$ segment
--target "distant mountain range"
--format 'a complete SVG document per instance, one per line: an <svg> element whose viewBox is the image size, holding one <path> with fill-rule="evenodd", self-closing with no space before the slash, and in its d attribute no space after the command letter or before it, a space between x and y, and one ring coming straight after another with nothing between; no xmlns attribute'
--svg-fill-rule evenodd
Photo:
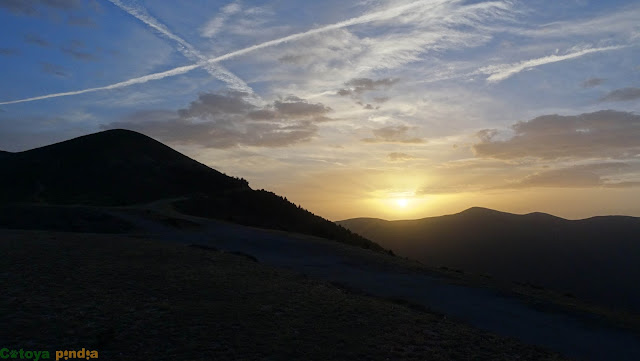
<svg viewBox="0 0 640 361"><path fill-rule="evenodd" d="M596 217L580 220L569 220L542 213L519 215L475 207L457 214L413 220L391 221L368 218L349 219L337 223L392 250L399 255L418 260L428 265L456 269L526 283L533 286L553 289L612 307L640 311L640 224L640 218L621 216Z"/></svg>
<svg viewBox="0 0 640 361"><path fill-rule="evenodd" d="M39 230L49 224L59 229L66 219L77 219L79 210L59 212L54 209L37 207L29 208L27 204L48 205L86 205L104 207L140 204L163 199L184 198L176 204L180 211L187 214L220 219L241 224L308 234L381 251L382 247L327 220L315 215L268 191L251 189L246 180L228 176L204 165L143 134L117 128L18 153L0 152L0 227L28 229L32 225ZM103 215L95 214L90 215L82 214L85 223L93 225L103 218L120 230L127 227ZM44 220L39 218L64 216L64 219ZM99 225L101 230L108 225ZM84 226L83 231L91 231Z"/></svg>

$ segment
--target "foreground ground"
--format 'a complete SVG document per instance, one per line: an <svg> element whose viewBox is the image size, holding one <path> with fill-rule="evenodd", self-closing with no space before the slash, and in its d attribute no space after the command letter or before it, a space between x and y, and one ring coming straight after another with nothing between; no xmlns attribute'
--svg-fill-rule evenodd
<svg viewBox="0 0 640 361"><path fill-rule="evenodd" d="M327 282L310 279L298 273L266 266L245 255L147 239L108 235L57 233L33 231L0 231L0 290L0 347L33 350L93 349L99 351L100 360L245 360L260 359L283 360L299 359L312 360L344 359L381 360L554 360L562 358L547 351L463 325L421 308L353 293Z"/></svg>

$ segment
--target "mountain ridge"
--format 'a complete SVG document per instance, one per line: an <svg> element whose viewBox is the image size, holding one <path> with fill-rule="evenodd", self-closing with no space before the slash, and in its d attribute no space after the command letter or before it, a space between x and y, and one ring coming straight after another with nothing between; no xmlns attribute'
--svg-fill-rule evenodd
<svg viewBox="0 0 640 361"><path fill-rule="evenodd" d="M615 217L640 219L640 217L619 214L601 215L597 215L584 218L574 219L570 219L554 215L549 213L537 211L522 214L507 212L479 206L473 206L471 207L456 213L446 214L438 216L433 216L411 219L399 219L391 220L375 217L355 217L334 221L337 223L346 222L354 220L376 220L388 222L400 222L419 221L436 218L466 214L499 214L526 217L544 217L563 220L566 221L582 221L597 218Z"/></svg>
<svg viewBox="0 0 640 361"><path fill-rule="evenodd" d="M0 215L15 212L15 203L27 204L19 209L27 218L30 213L34 219L33 225L56 224L61 222L43 222L36 209L27 209L29 204L52 205L81 205L101 207L127 206L174 198L186 198L173 204L184 214L225 220L245 225L284 230L333 239L342 242L379 251L385 251L380 246L300 207L271 192L252 189L246 180L226 175L195 160L150 137L130 130L114 129L86 135L46 146L14 153L0 154ZM17 227L17 223L0 218L0 227ZM28 227L28 221L20 220L20 228ZM55 217L56 211L47 211L47 217Z"/></svg>
<svg viewBox="0 0 640 361"><path fill-rule="evenodd" d="M575 295L584 299L610 307L619 307L640 312L640 290L636 287L640 280L640 218L628 216L599 216L576 220L570 220L538 212L520 215L478 208L474 208L455 214L411 220L386 221L367 218L358 218L341 221L337 223L375 242L401 256L408 257L434 267L445 267L480 274L490 275L495 278L532 284Z"/></svg>

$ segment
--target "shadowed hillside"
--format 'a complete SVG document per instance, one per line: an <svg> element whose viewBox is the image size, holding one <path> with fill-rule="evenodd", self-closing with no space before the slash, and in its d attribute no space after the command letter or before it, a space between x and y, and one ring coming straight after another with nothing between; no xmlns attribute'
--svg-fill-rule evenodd
<svg viewBox="0 0 640 361"><path fill-rule="evenodd" d="M489 275L493 277L527 283L533 286L550 288L613 307L621 307L640 312L640 266L640 218L617 216L597 217L573 221L542 213L517 215L481 208L472 208L458 214L414 220L393 221L365 218L353 219L337 222L347 228L372 240L402 256L406 256L433 266L440 266Z"/></svg>
<svg viewBox="0 0 640 361"><path fill-rule="evenodd" d="M252 190L244 179L230 177L196 161L147 136L132 131L117 129L84 136L55 144L18 153L0 152L0 214L12 215L0 220L0 227L19 229L75 229L64 226L72 218L76 221L81 218L87 219L76 228L86 232L99 232L103 229L125 229L125 225L117 225L105 215L79 215L77 210L59 210L22 205L18 208L12 203L34 203L40 205L63 205L122 206L180 197L186 198L179 203L179 208L186 213L259 227L291 231L329 238L342 242L381 251L382 247L331 222L315 215L270 192ZM102 219L110 224L100 224Z"/></svg>
<svg viewBox="0 0 640 361"><path fill-rule="evenodd" d="M410 361L433 360L564 360L557 354L448 320L441 315L399 303L353 293L325 281L315 280L291 271L273 268L241 256L207 247L190 247L155 240L106 235L4 231L0 240L0 254L4 255L0 268L0 287L4 295L0 298L0 339L4 348L30 350L89 349L99 351L99 360L402 360Z"/></svg>
<svg viewBox="0 0 640 361"><path fill-rule="evenodd" d="M145 202L202 192L215 193L248 188L246 181L229 177L198 162L145 135L126 130L109 130L22 152L10 154L0 159L0 201L39 202L61 204L121 205Z"/></svg>

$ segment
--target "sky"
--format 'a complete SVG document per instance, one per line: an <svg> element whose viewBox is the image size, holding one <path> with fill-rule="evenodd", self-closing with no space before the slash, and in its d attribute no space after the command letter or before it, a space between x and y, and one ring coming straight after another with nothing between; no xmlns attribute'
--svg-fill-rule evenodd
<svg viewBox="0 0 640 361"><path fill-rule="evenodd" d="M476 205L515 213L544 212L571 219L613 214L640 216L640 2L629 0L504 1L452 0L257 1L161 0L0 0L0 150L18 152L106 129L123 128L142 132L219 171L248 180L253 189L268 189L330 220L363 217L411 219L455 213Z"/></svg>

